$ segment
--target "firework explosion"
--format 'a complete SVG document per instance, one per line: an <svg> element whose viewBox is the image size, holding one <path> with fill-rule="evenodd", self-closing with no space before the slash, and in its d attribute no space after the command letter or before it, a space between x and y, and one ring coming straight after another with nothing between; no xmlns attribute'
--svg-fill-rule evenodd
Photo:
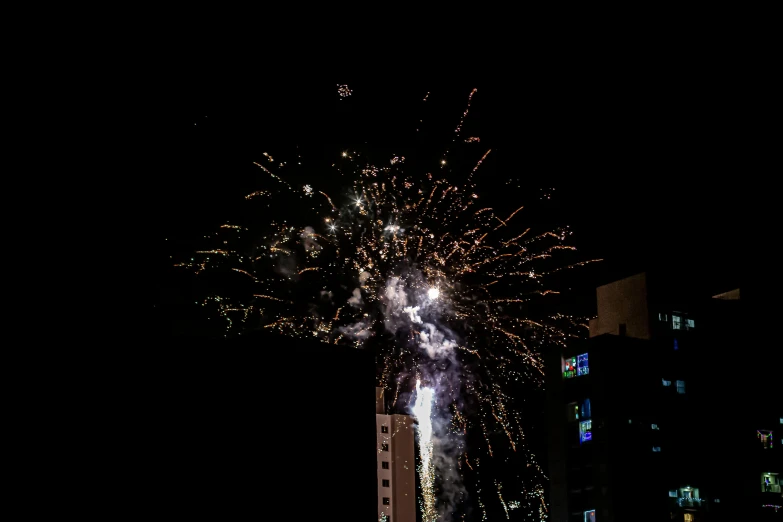
<svg viewBox="0 0 783 522"><path fill-rule="evenodd" d="M336 168L354 178L351 189L335 202L314 183L296 187L285 180L283 169L268 156L255 165L271 183L244 197L248 205L260 203L266 217L274 204L276 221L261 220L259 230L251 226L225 225L209 238L217 243L176 266L191 267L196 273L223 272L241 280L240 290L228 295L211 295L203 301L223 317L229 332L258 328L376 351L377 379L392 398L388 407L417 418L419 442L420 507L424 521L459 519L474 509L478 519L487 520L487 503L498 501L508 519L510 509L518 509L526 519L546 519L543 485L547 479L526 443L522 413L512 397L519 388L540 389L543 382L542 350L554 343L565 343L574 320L559 314L536 314L537 304L556 292L544 286L549 274L589 262L568 263L561 255L574 249L566 244L568 229L538 231L514 225L521 208L503 214L479 204L481 197L473 179L491 150L479 150L459 185L431 172L406 172L404 156L391 155L384 166L376 166L354 151L336 151ZM505 464L509 452L521 457L524 475L512 500L503 500L503 480L480 475L480 462L498 458ZM478 147L478 137L458 140L466 147ZM445 172L444 154L432 170ZM458 136L469 110L465 108L456 131ZM492 484L496 493L484 491L483 484Z"/></svg>

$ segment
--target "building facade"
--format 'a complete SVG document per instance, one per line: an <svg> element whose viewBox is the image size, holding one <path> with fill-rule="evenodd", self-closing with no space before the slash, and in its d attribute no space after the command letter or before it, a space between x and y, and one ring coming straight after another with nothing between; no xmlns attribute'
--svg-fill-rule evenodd
<svg viewBox="0 0 783 522"><path fill-rule="evenodd" d="M376 388L376 423L377 457L378 507L378 520L382 522L416 522L415 427L410 416L395 414L385 414L383 388Z"/></svg>
<svg viewBox="0 0 783 522"><path fill-rule="evenodd" d="M716 520L777 520L783 513L779 476L781 469L780 446L783 418L780 399L781 381L766 377L770 371L767 351L749 346L743 334L747 327L742 315L738 290L715 296L700 296L643 273L597 288L597 316L590 323L590 338L547 356L547 392L550 444L551 513L553 521L660 521L698 522Z"/></svg>

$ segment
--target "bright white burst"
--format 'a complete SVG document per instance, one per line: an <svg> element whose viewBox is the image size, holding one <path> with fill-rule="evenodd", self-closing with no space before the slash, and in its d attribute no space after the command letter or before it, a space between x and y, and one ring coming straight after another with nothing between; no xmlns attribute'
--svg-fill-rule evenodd
<svg viewBox="0 0 783 522"><path fill-rule="evenodd" d="M432 300L434 300L438 298L440 293L438 288L437 287L433 287L428 290L428 297Z"/></svg>

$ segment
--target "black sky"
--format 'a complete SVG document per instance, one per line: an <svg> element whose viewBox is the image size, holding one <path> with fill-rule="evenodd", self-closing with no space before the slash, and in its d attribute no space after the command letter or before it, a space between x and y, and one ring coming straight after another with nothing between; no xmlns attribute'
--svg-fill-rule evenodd
<svg viewBox="0 0 783 522"><path fill-rule="evenodd" d="M302 168L290 170L289 182L321 184L335 191L343 182L323 168L344 150L358 149L388 159L389 151L414 158L421 163L436 162L444 149L449 147L472 87L477 88L461 137L480 136L479 149L494 149L480 171L479 186L500 206L529 201L532 195L554 187L548 209L537 209L528 219L572 226L574 241L586 257L607 259L601 266L587 271L577 283L586 289L636 270L665 266L677 277L695 279L715 289L738 285L743 246L741 229L743 197L738 188L751 167L754 147L742 101L732 96L730 86L715 79L681 73L676 76L635 74L564 78L557 82L417 86L414 82L392 85L379 82L349 83L354 94L340 100L334 82L261 85L249 95L203 97L158 113L150 124L150 142L159 153L148 174L153 188L145 213L149 256L144 262L153 267L149 296L159 303L162 288L173 287L167 256L187 251L199 236L232 218L237 202L254 187L259 172L252 164L266 152L290 165L302 161ZM462 171L473 164L454 162ZM519 185L522 197L510 190Z"/></svg>

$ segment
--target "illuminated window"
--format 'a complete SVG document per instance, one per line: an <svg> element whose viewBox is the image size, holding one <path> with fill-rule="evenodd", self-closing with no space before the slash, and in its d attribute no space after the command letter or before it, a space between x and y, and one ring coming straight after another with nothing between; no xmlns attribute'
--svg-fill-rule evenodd
<svg viewBox="0 0 783 522"><path fill-rule="evenodd" d="M584 522L596 522L596 512L593 508L593 510L585 511L584 514Z"/></svg>
<svg viewBox="0 0 783 522"><path fill-rule="evenodd" d="M773 432L769 430L757 430L757 435L762 444L763 449L773 449Z"/></svg>
<svg viewBox="0 0 783 522"><path fill-rule="evenodd" d="M567 415L568 421L574 421L587 419L591 417L591 412L590 399L584 399L583 401L570 403L567 407Z"/></svg>
<svg viewBox="0 0 783 522"><path fill-rule="evenodd" d="M682 394L686 393L685 392L685 382L677 379L676 383L677 393Z"/></svg>
<svg viewBox="0 0 783 522"><path fill-rule="evenodd" d="M678 342L678 340L676 339L674 339L674 344L673 342L674 349L675 351L679 349Z"/></svg>
<svg viewBox="0 0 783 522"><path fill-rule="evenodd" d="M659 429L658 425L653 423L652 425L651 423L651 429L655 430L659 430Z"/></svg>
<svg viewBox="0 0 783 522"><path fill-rule="evenodd" d="M671 385L671 381L664 379L662 379L662 383L664 387L672 386Z"/></svg>
<svg viewBox="0 0 783 522"><path fill-rule="evenodd" d="M592 436L591 431L591 420L584 420L586 421L581 421L579 426L580 428L580 444L591 440Z"/></svg>
<svg viewBox="0 0 783 522"><path fill-rule="evenodd" d="M694 328L695 324L693 319L687 319L686 323L688 328L689 329Z"/></svg>
<svg viewBox="0 0 783 522"><path fill-rule="evenodd" d="M677 490L669 490L669 497L676 498L677 498Z"/></svg>
<svg viewBox="0 0 783 522"><path fill-rule="evenodd" d="M383 505L390 505L390 498L388 497L383 497L383 501L382 499Z"/></svg>
<svg viewBox="0 0 783 522"><path fill-rule="evenodd" d="M588 358L588 354L582 354L575 357L568 358L564 361L563 370L564 378L570 378L583 375L587 375L589 373Z"/></svg>
<svg viewBox="0 0 783 522"><path fill-rule="evenodd" d="M672 315L672 329L681 329L681 317L678 315Z"/></svg>
<svg viewBox="0 0 783 522"><path fill-rule="evenodd" d="M684 516L684 522L694 522L693 514L689 513L685 513Z"/></svg>
<svg viewBox="0 0 783 522"><path fill-rule="evenodd" d="M388 443L382 443L382 451L389 451L389 447Z"/></svg>
<svg viewBox="0 0 783 522"><path fill-rule="evenodd" d="M382 461L382 469L389 469L389 462L387 461Z"/></svg>
<svg viewBox="0 0 783 522"><path fill-rule="evenodd" d="M388 479L382 479L382 487L390 487Z"/></svg>
<svg viewBox="0 0 783 522"><path fill-rule="evenodd" d="M654 452L661 452L661 448L656 446L657 447L653 447L652 450Z"/></svg>
<svg viewBox="0 0 783 522"><path fill-rule="evenodd" d="M388 426L382 425L381 428L381 433L388 433Z"/></svg>
<svg viewBox="0 0 783 522"><path fill-rule="evenodd" d="M781 488L779 480L778 473L767 472L761 474L761 491L764 492L781 493Z"/></svg>
<svg viewBox="0 0 783 522"><path fill-rule="evenodd" d="M659 313L658 316L659 321L662 321L667 322L668 320L668 314L663 313Z"/></svg>

